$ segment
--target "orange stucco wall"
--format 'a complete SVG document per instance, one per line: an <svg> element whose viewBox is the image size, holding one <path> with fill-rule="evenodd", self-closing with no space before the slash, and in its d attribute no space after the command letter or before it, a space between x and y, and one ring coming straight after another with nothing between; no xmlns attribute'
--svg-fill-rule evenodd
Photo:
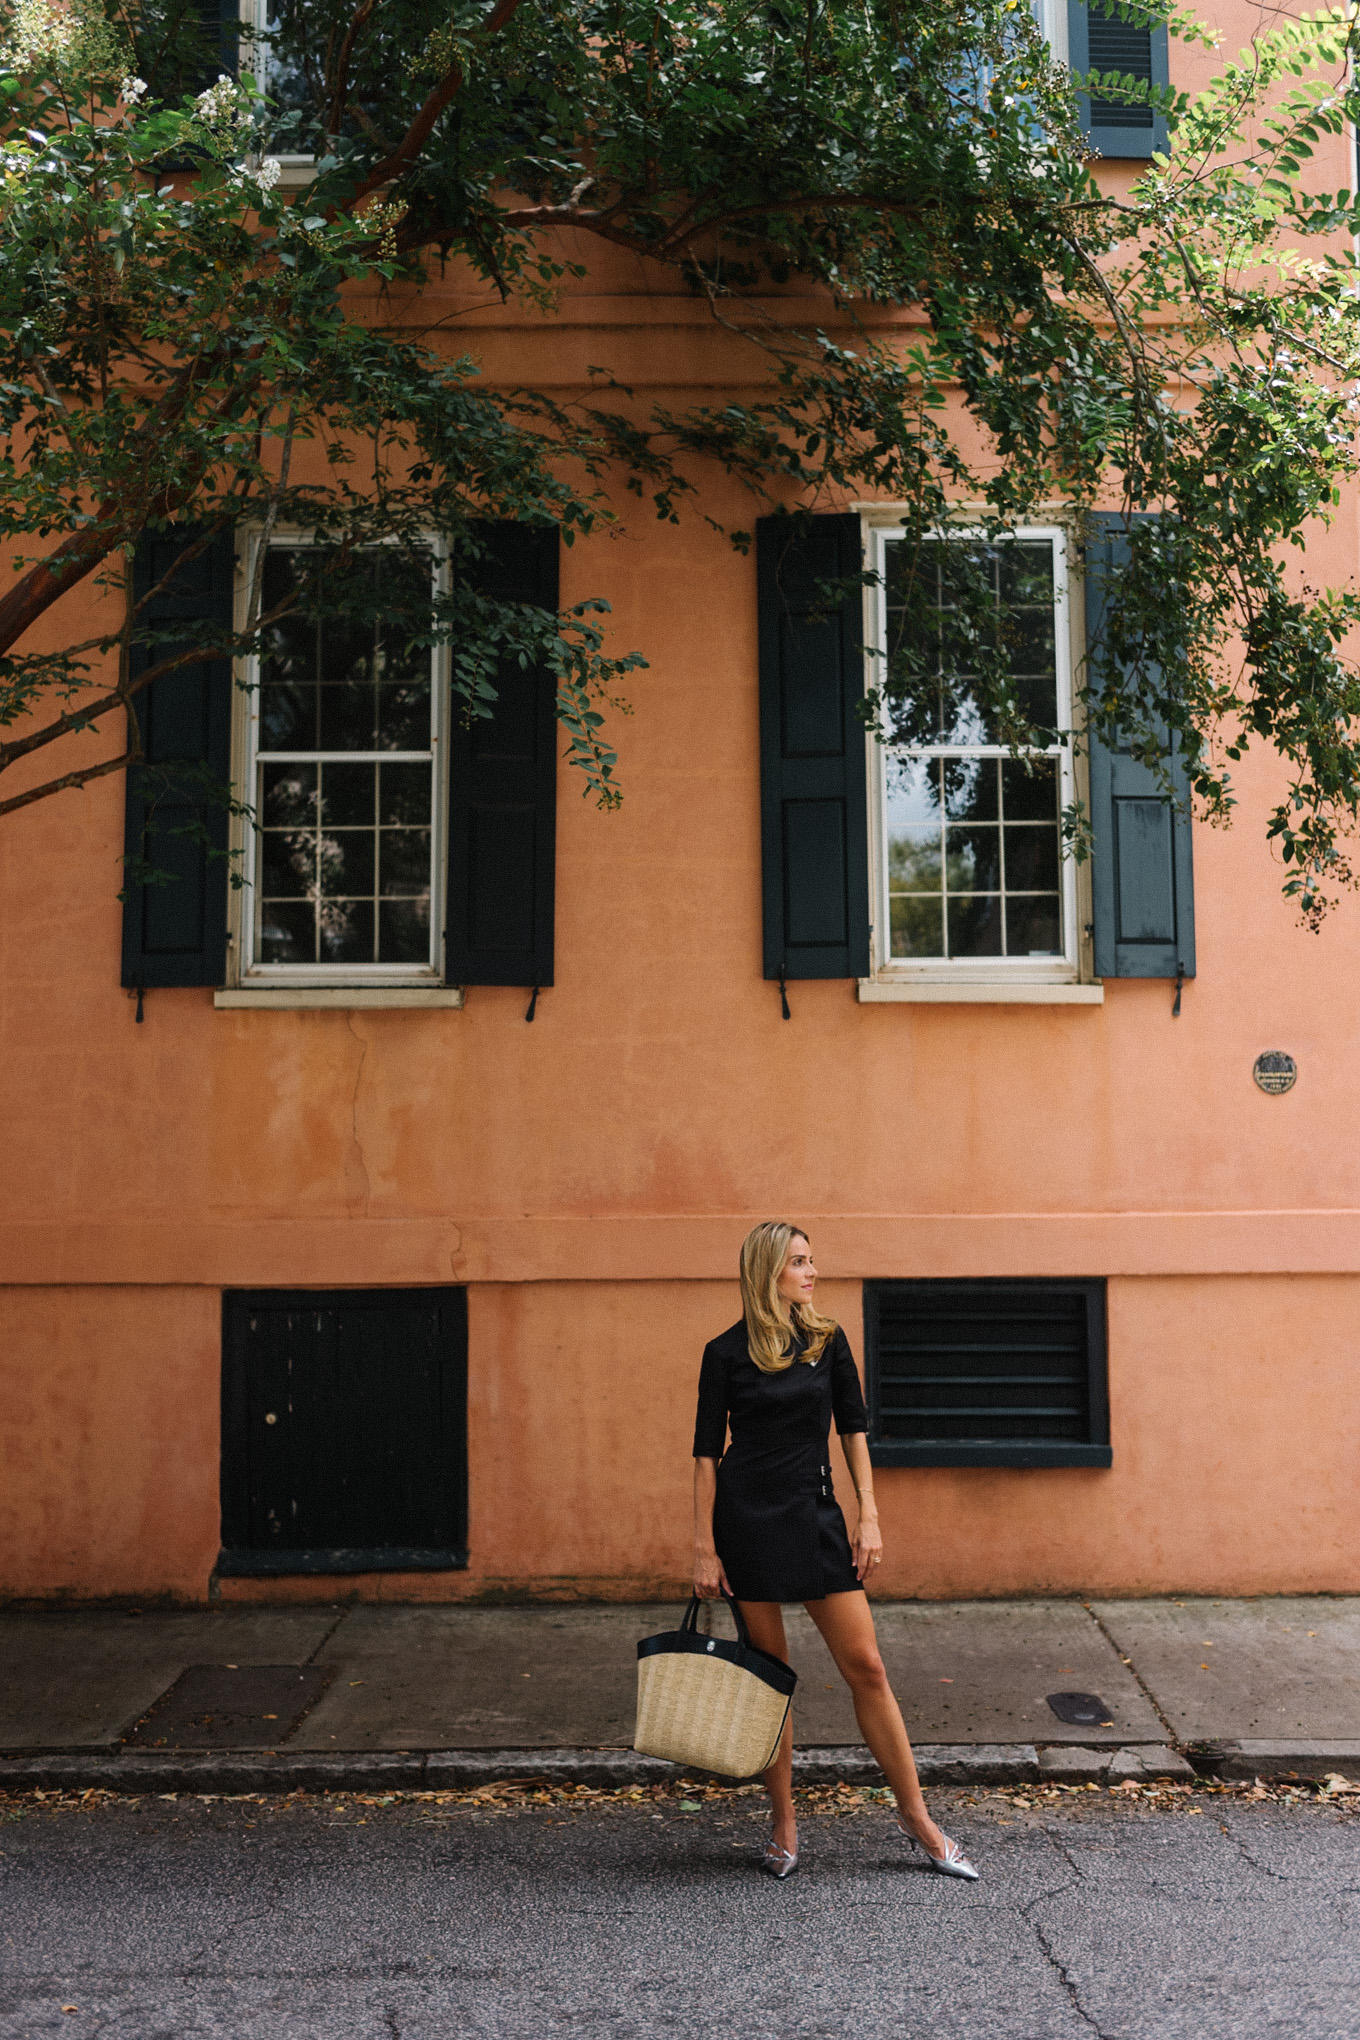
<svg viewBox="0 0 1360 2040"><path fill-rule="evenodd" d="M1354 1382L1354 1277L1179 1277L1123 1279L1110 1284L1113 1469L1101 1471L882 1470L877 1477L887 1550L879 1592L888 1597L1094 1591L1111 1593L1353 1590L1356 1582L1353 1484L1360 1429ZM471 1561L467 1572L221 1584L227 1599L562 1597L644 1599L680 1592L688 1556L689 1444L698 1349L737 1313L733 1283L702 1282L477 1284L471 1291L469 1411ZM203 1287L14 1288L0 1298L0 1405L6 1478L0 1493L0 1539L7 1593L31 1598L203 1598L217 1547L218 1296ZM858 1336L857 1286L829 1283L822 1300Z"/></svg>
<svg viewBox="0 0 1360 2040"><path fill-rule="evenodd" d="M1292 919L1261 826L1278 775L1249 759L1233 831L1195 830L1198 973L1175 1020L1166 983L1112 983L1100 1008L858 1004L850 983L793 984L788 1024L760 970L755 568L694 514L676 528L642 520L562 553L562 601L608 596L615 649L645 652L632 719L616 722L626 805L602 817L562 771L558 837L557 980L526 1027L522 992L473 989L463 1011L218 1012L209 991L151 991L141 1026L118 982L123 787L109 778L0 824L0 1049L7 1078L0 1228L0 1595L205 1597L216 1550L220 1295L225 1286L469 1284L471 1569L344 1583L369 1594L646 1594L680 1585L688 1555L689 1428L700 1345L736 1315L735 1249L755 1218L792 1214L810 1226L832 1307L856 1333L865 1276L1076 1274L1110 1277L1111 1472L883 1471L886 1594L1360 1590L1360 1525L1353 1506L1360 1256L1360 899L1347 900L1316 938ZM556 323L467 307L451 281L428 294L495 378L543 377L568 393L596 360L661 402L709 401L749 370L735 343L637 267L596 259ZM1360 556L1355 492L1305 562L1312 582L1349 580ZM1301 1073L1287 1097L1263 1097L1250 1072L1263 1048L1290 1049ZM718 520L750 525L751 499L707 474L703 504ZM225 1584L232 1594L336 1594L329 1583Z"/></svg>

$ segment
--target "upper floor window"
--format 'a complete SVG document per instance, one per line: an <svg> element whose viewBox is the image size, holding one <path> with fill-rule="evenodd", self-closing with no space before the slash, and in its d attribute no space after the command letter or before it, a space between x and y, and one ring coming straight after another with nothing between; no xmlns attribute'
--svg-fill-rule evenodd
<svg viewBox="0 0 1360 2040"><path fill-rule="evenodd" d="M440 566L431 550L377 545L363 551L356 572L367 577L374 598L366 621L299 608L272 625L250 689L245 779L257 820L246 844L245 969L259 977L353 982L355 971L379 981L429 981L442 972L438 891L442 695L439 654L408 642L384 622L383 605L408 614L435 585ZM279 606L305 577L305 539L272 544L263 571L263 611Z"/></svg>
<svg viewBox="0 0 1360 2040"><path fill-rule="evenodd" d="M959 533L904 552L900 529L873 533L879 582L874 661L909 659L916 679L911 711L896 722L890 742L875 747L876 958L880 970L1072 977L1077 967L1075 876L1062 848L1061 811L1074 797L1071 749L1059 742L1015 755L986 711L974 682L980 640L989 637L1007 659L1018 702L1035 725L1054 734L1071 726L1071 700L1066 543L1061 529L1036 527L991 544Z"/></svg>
<svg viewBox="0 0 1360 2040"><path fill-rule="evenodd" d="M308 75L299 57L285 53L279 43L280 24L277 0L238 0L241 22L241 68L250 71L273 108L274 120L293 114L311 115L316 109L319 78ZM296 138L281 130L270 144L283 169L285 187L308 182L315 157L298 148Z"/></svg>

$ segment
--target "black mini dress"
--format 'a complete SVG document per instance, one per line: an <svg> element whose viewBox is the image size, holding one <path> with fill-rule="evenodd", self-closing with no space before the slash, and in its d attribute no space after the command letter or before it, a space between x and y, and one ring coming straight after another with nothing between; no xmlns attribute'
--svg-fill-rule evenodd
<svg viewBox="0 0 1360 2040"><path fill-rule="evenodd" d="M764 1373L750 1360L744 1320L705 1346L700 1378L693 1456L719 1459L713 1538L735 1598L748 1601L801 1602L860 1589L843 1517L832 1488L828 1440L833 1415L839 1435L868 1432L867 1414L853 1357L843 1331L838 1327L814 1365L797 1358L782 1373ZM730 1424L731 1444L723 1453Z"/></svg>

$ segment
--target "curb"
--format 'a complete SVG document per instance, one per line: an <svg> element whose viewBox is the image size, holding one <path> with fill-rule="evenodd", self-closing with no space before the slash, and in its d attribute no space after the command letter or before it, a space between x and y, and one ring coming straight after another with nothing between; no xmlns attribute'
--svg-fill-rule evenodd
<svg viewBox="0 0 1360 2040"><path fill-rule="evenodd" d="M213 1794L467 1789L504 1781L613 1788L673 1782L694 1770L624 1749L521 1748L419 1752L78 1752L0 1757L0 1791L97 1789L126 1794L176 1791ZM1168 1745L1141 1745L1114 1751L1012 1744L918 1745L915 1754L923 1785L996 1785L1194 1777L1190 1764ZM841 1783L883 1784L883 1775L867 1749L859 1745L795 1749L793 1782L806 1785ZM1360 1769L1360 1744L1352 1744L1350 1762ZM1318 1775L1343 1765L1330 1756ZM1256 1748L1252 1745L1218 1745L1217 1750Z"/></svg>
<svg viewBox="0 0 1360 2040"><path fill-rule="evenodd" d="M1249 1782L1257 1778L1315 1782L1337 1773L1351 1779L1360 1779L1360 1741L1339 1739L1290 1743L1251 1739L1210 1742L1194 1746L1197 1767L1226 1781Z"/></svg>

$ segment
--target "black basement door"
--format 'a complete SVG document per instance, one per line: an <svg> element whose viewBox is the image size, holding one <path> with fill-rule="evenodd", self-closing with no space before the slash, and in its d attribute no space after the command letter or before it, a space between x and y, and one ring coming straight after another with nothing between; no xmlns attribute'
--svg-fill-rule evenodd
<svg viewBox="0 0 1360 2040"><path fill-rule="evenodd" d="M466 1389L467 1323L465 1291L452 1289L228 1292L224 1297L221 1574L248 1575L461 1567L467 1563Z"/></svg>

